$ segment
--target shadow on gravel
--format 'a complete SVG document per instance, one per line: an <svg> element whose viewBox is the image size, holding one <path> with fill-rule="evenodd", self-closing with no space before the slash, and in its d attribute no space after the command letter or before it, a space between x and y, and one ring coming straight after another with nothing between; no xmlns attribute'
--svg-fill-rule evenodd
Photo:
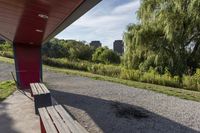
<svg viewBox="0 0 200 133"><path fill-rule="evenodd" d="M5 133L19 133L19 131L16 131L13 126L14 122L6 112L6 108L7 104L2 102L0 104L0 132Z"/></svg>
<svg viewBox="0 0 200 133"><path fill-rule="evenodd" d="M115 115L120 118L135 119L141 119L148 118L149 116L149 112L146 110L145 110L142 108L136 106L124 104L117 101L116 101L112 103L111 102L111 106L114 111Z"/></svg>
<svg viewBox="0 0 200 133"><path fill-rule="evenodd" d="M78 94L74 94L61 91L53 90L51 90L52 96L57 100L59 104L63 104L67 109L67 106L73 107L81 110L85 111L100 129L105 133L199 133L199 131L194 130L178 123L169 119L149 111L141 107L136 106L118 102L106 100L98 98L91 97ZM93 125L88 125L89 131L93 133L96 132ZM80 122L85 124L84 121L80 121Z"/></svg>

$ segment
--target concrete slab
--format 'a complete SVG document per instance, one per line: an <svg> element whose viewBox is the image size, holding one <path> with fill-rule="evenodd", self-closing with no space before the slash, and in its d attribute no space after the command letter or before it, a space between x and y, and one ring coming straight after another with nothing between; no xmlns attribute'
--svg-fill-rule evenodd
<svg viewBox="0 0 200 133"><path fill-rule="evenodd" d="M36 116L34 112L34 104L33 100L28 92L24 92L27 96L18 91L17 91L12 94L14 95L9 96L7 99L0 103L0 132L9 133L40 133L40 127L39 116Z"/></svg>

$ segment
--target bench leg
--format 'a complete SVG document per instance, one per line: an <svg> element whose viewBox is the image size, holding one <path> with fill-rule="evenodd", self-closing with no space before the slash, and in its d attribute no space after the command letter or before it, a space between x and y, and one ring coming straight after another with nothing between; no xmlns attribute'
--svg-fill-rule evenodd
<svg viewBox="0 0 200 133"><path fill-rule="evenodd" d="M41 133L46 133L46 131L42 121L40 117L40 121Z"/></svg>

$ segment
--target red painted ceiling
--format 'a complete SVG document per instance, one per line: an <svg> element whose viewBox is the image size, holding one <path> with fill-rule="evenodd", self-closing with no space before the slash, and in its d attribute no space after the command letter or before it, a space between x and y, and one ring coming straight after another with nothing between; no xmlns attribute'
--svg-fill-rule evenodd
<svg viewBox="0 0 200 133"><path fill-rule="evenodd" d="M15 43L24 44L30 44L35 45L39 44L40 45L50 34L56 30L59 25L75 10L86 0L0 0L0 35L10 41Z"/></svg>

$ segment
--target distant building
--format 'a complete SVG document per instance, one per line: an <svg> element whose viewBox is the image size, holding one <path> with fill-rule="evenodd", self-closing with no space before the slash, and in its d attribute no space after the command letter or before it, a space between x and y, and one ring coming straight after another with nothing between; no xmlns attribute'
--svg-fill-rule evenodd
<svg viewBox="0 0 200 133"><path fill-rule="evenodd" d="M121 40L115 40L113 44L113 50L119 54L122 55L124 52L124 42Z"/></svg>
<svg viewBox="0 0 200 133"><path fill-rule="evenodd" d="M98 48L102 46L101 42L99 41L92 41L90 44L91 47Z"/></svg>

